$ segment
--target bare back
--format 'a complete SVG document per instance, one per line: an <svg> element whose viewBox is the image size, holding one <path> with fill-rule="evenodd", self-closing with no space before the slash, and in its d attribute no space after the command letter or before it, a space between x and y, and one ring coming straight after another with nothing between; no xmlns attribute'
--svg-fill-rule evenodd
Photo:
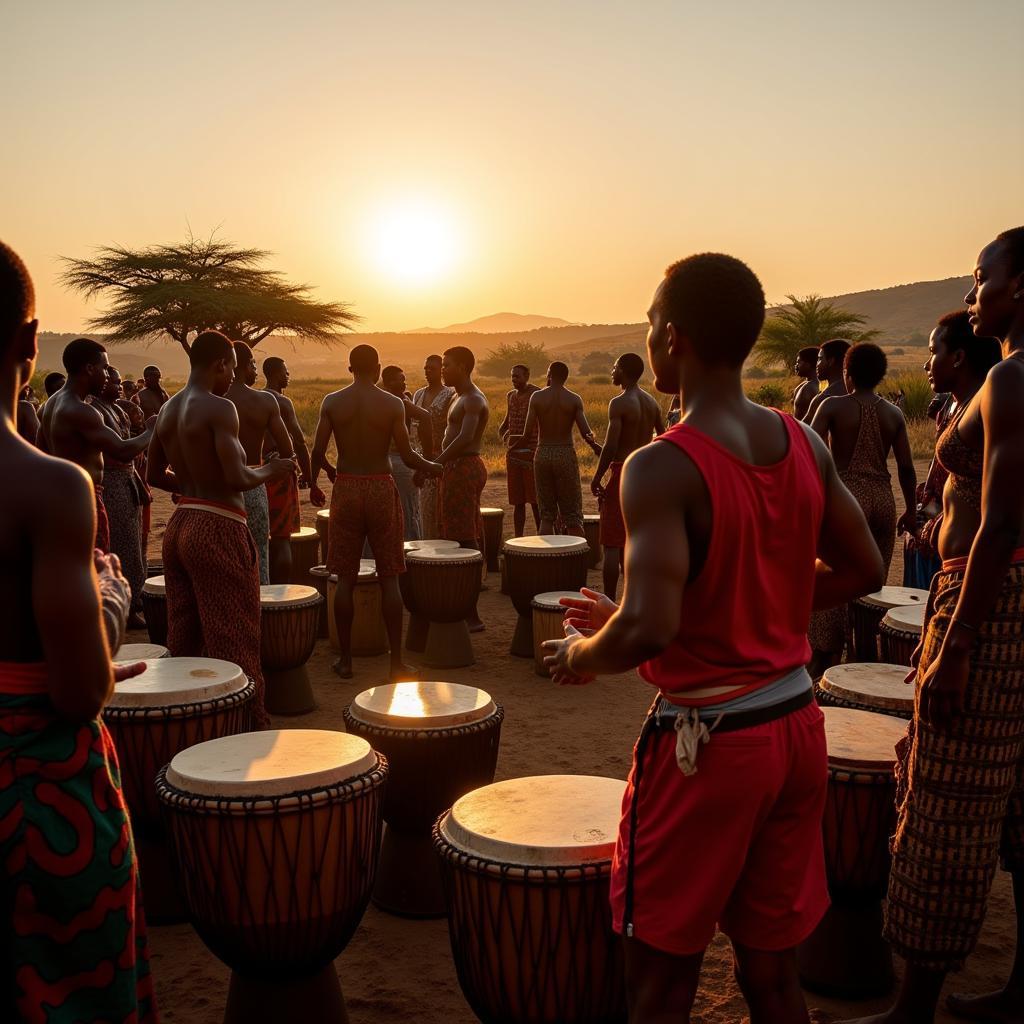
<svg viewBox="0 0 1024 1024"><path fill-rule="evenodd" d="M836 467L842 473L849 467L853 456L861 426L864 406L873 404L877 415L883 449L886 459L901 436L906 430L905 420L899 409L886 400L875 397L859 399L852 395L827 399L827 408L822 404L823 414L827 413L829 418L829 441Z"/></svg>
<svg viewBox="0 0 1024 1024"><path fill-rule="evenodd" d="M530 400L530 406L535 412L539 429L539 445L573 445L573 429L583 411L583 403L579 395L560 385L551 385L535 393Z"/></svg>
<svg viewBox="0 0 1024 1024"><path fill-rule="evenodd" d="M104 422L101 413L66 386L53 395L44 405L40 436L43 448L51 454L81 466L96 484L101 483L104 467L103 453L83 434L83 427L90 422Z"/></svg>
<svg viewBox="0 0 1024 1024"><path fill-rule="evenodd" d="M264 440L274 419L280 417L280 408L276 398L272 393L256 390L236 380L229 389L225 397L230 400L237 410L239 424L238 437L244 451L247 465L257 467L263 464Z"/></svg>
<svg viewBox="0 0 1024 1024"><path fill-rule="evenodd" d="M664 422L660 406L650 394L638 387L631 387L611 400L610 409L620 422L620 430L618 439L611 461L622 462L635 450L651 442L655 434L663 432Z"/></svg>
<svg viewBox="0 0 1024 1024"><path fill-rule="evenodd" d="M169 399L169 395L163 388L153 389L147 386L137 392L138 402L146 417L157 415L162 407Z"/></svg>
<svg viewBox="0 0 1024 1024"><path fill-rule="evenodd" d="M337 472L358 475L390 473L389 450L398 430L405 425L405 409L403 400L380 389L374 384L357 381L343 389L330 394L324 398L321 416L328 421L338 452Z"/></svg>

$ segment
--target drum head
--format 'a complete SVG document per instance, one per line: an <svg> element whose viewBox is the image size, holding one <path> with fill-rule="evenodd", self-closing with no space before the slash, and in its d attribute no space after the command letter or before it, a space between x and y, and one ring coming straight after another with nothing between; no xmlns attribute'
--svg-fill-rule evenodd
<svg viewBox="0 0 1024 1024"><path fill-rule="evenodd" d="M907 721L890 716L867 711L837 707L823 707L829 766L836 768L852 770L884 771L892 768L896 761L895 744L906 735Z"/></svg>
<svg viewBox="0 0 1024 1024"><path fill-rule="evenodd" d="M377 763L377 756L363 739L346 733L322 730L289 729L232 735L199 743L175 755L167 770L166 780L176 788L195 795L232 798L268 798L323 788L348 781L372 769Z"/></svg>
<svg viewBox="0 0 1024 1024"><path fill-rule="evenodd" d="M892 586L883 586L879 591L865 596L860 599L863 604L885 609L920 604L923 608L928 598L928 592L920 589Z"/></svg>
<svg viewBox="0 0 1024 1024"><path fill-rule="evenodd" d="M585 522L596 523L600 523L601 518L599 514L585 514L583 518Z"/></svg>
<svg viewBox="0 0 1024 1024"><path fill-rule="evenodd" d="M388 728L416 730L446 728L481 721L494 713L496 708L491 696L485 691L469 686L444 682L408 682L378 686L361 692L353 700L348 713L359 722Z"/></svg>
<svg viewBox="0 0 1024 1024"><path fill-rule="evenodd" d="M560 604L561 598L578 598L581 596L579 591L555 591L553 592L547 592L536 595L532 600L532 606L540 610L551 611L559 611L564 612L569 610Z"/></svg>
<svg viewBox="0 0 1024 1024"><path fill-rule="evenodd" d="M920 634L923 628L924 614L926 609L924 605L913 605L893 608L885 615L883 622L886 626L901 632Z"/></svg>
<svg viewBox="0 0 1024 1024"><path fill-rule="evenodd" d="M476 549L456 547L457 548L433 549L420 549L408 552L406 556L407 561L422 564L441 564L451 562L457 562L461 563L482 561L483 557L482 553Z"/></svg>
<svg viewBox="0 0 1024 1024"><path fill-rule="evenodd" d="M404 550L407 556L409 552L417 550L440 549L456 549L461 546L459 542L454 540L436 539L424 539L422 540L408 541L404 542Z"/></svg>
<svg viewBox="0 0 1024 1024"><path fill-rule="evenodd" d="M170 651L164 646L151 643L128 643L120 646L111 659L116 664L132 664L141 661L155 660L168 657Z"/></svg>
<svg viewBox="0 0 1024 1024"><path fill-rule="evenodd" d="M513 553L536 556L543 556L582 552L589 549L586 540L580 537L560 535L543 535L508 538L504 543L504 551Z"/></svg>
<svg viewBox="0 0 1024 1024"><path fill-rule="evenodd" d="M330 577L331 575L328 571L326 565L320 565L310 568L310 576L321 579Z"/></svg>
<svg viewBox="0 0 1024 1024"><path fill-rule="evenodd" d="M316 519L322 522L326 522L329 520L330 512L329 508L325 509L321 509L316 512Z"/></svg>
<svg viewBox="0 0 1024 1024"><path fill-rule="evenodd" d="M301 585L287 584L278 584L274 585L260 585L260 598L261 606L278 608L302 604L318 596L318 592L314 587Z"/></svg>
<svg viewBox="0 0 1024 1024"><path fill-rule="evenodd" d="M153 708L207 701L238 692L249 684L241 667L226 661L204 658L178 658L163 657L146 661L146 670L138 676L116 683L108 705L118 708Z"/></svg>
<svg viewBox="0 0 1024 1024"><path fill-rule="evenodd" d="M832 696L856 703L909 713L913 711L914 697L914 687L904 682L908 667L881 663L848 663L830 667L825 671L820 683L821 689Z"/></svg>
<svg viewBox="0 0 1024 1024"><path fill-rule="evenodd" d="M320 537L317 531L314 527L303 526L290 534L290 540L294 541L309 540Z"/></svg>
<svg viewBox="0 0 1024 1024"><path fill-rule="evenodd" d="M567 866L611 859L616 843L625 785L623 781L602 777L566 775L553 775L511 779L478 789L460 798L442 820L441 832L450 844L466 853L501 863L535 866Z"/></svg>
<svg viewBox="0 0 1024 1024"><path fill-rule="evenodd" d="M165 579L164 575L158 575L147 578L143 586L143 592L155 596L165 596Z"/></svg>

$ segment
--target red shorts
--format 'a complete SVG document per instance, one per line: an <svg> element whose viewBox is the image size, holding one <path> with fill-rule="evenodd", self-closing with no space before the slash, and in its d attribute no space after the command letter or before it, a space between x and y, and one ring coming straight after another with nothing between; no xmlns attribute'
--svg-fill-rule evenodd
<svg viewBox="0 0 1024 1024"><path fill-rule="evenodd" d="M397 576L405 571L404 546L404 520L399 493L391 474L355 475L339 473L333 486L329 519L328 570L332 574L358 576L364 543L368 541L374 557L378 577Z"/></svg>
<svg viewBox="0 0 1024 1024"><path fill-rule="evenodd" d="M444 539L464 541L474 540L483 549L483 527L480 506L483 492L487 479L486 467L479 455L460 456L445 464L440 489L440 507L441 531Z"/></svg>
<svg viewBox="0 0 1024 1024"><path fill-rule="evenodd" d="M269 512L269 539L290 539L291 534L299 530L301 524L298 482L294 473L290 473L285 476L277 478L266 483Z"/></svg>
<svg viewBox="0 0 1024 1024"><path fill-rule="evenodd" d="M700 747L696 775L684 776L676 764L674 731L658 731L650 736L642 771L634 848L633 937L654 948L679 957L704 951L718 927L735 942L757 950L779 951L795 947L812 933L829 905L823 852L822 821L827 789L827 755L823 713L814 702L775 721L713 737ZM635 760L623 802L623 815L612 867L611 902L614 928L623 933L631 805L636 766Z"/></svg>
<svg viewBox="0 0 1024 1024"><path fill-rule="evenodd" d="M622 513L620 498L620 480L624 462L613 462L610 466L610 473L600 505L600 542L603 547L624 548L626 539L626 529Z"/></svg>
<svg viewBox="0 0 1024 1024"><path fill-rule="evenodd" d="M537 504L533 465L534 455L534 449L524 449L526 450L506 453L506 465L508 498L510 505Z"/></svg>

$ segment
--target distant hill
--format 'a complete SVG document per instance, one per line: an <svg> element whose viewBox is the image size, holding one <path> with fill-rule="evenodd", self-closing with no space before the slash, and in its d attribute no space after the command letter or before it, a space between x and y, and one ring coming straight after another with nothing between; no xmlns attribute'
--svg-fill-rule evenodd
<svg viewBox="0 0 1024 1024"><path fill-rule="evenodd" d="M571 326L570 322L560 318L514 313L499 313L477 318L470 321L441 328L424 327L402 332L406 334L450 334L473 333L485 334L506 333L535 330L539 328Z"/></svg>

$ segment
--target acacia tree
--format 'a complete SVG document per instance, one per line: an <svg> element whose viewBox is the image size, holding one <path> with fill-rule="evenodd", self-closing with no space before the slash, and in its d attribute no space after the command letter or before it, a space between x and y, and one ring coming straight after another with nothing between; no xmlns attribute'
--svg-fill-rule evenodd
<svg viewBox="0 0 1024 1024"><path fill-rule="evenodd" d="M819 346L830 339L842 339L855 343L868 341L878 336L879 331L862 329L868 318L841 308L817 295L812 294L802 298L787 294L789 305L782 308L766 319L754 351L755 360L763 366L780 365L787 368L792 366L800 349L811 346Z"/></svg>
<svg viewBox="0 0 1024 1024"><path fill-rule="evenodd" d="M543 344L522 340L514 343L503 342L495 349L490 351L480 362L479 373L484 376L495 377L507 377L513 366L519 364L526 365L533 376L543 373L547 368L551 360Z"/></svg>
<svg viewBox="0 0 1024 1024"><path fill-rule="evenodd" d="M212 237L204 241L190 236L184 244L155 246L137 250L102 246L92 259L63 258L65 269L60 278L65 286L88 297L102 296L110 302L106 311L90 319L90 327L105 334L110 343L167 336L189 351L192 338L205 330L216 329L253 347L277 330L327 345L338 341L338 331L351 330L359 319L348 303L313 301L308 286L289 283L280 273L262 266L271 253L258 249L244 249Z"/></svg>

